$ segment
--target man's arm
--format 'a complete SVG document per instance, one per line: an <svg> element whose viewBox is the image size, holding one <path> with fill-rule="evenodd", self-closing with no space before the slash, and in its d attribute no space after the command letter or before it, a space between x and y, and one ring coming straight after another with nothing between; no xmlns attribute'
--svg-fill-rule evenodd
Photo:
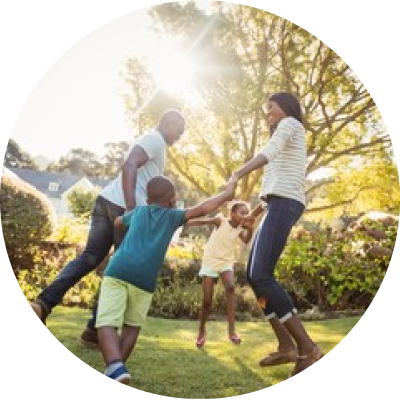
<svg viewBox="0 0 400 400"><path fill-rule="evenodd" d="M134 209L136 205L136 198L135 194L138 169L147 162L149 158L147 154L141 147L136 145L134 146L129 155L125 161L122 167L122 185L126 207L126 211L130 211Z"/></svg>

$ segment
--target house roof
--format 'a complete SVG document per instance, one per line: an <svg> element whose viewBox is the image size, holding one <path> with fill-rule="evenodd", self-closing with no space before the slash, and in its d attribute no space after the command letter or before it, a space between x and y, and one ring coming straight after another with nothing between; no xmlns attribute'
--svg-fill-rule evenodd
<svg viewBox="0 0 400 400"><path fill-rule="evenodd" d="M49 172L43 171L35 171L27 169L13 168L8 168L20 178L35 187L35 188L49 197L61 198L59 197L84 177L66 173ZM109 181L99 179L93 180L86 177L94 186L105 187ZM54 184L53 190L49 190L52 184Z"/></svg>

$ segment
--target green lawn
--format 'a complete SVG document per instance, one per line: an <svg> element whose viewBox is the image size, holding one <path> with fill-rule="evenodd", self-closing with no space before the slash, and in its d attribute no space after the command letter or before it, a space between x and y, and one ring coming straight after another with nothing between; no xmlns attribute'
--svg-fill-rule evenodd
<svg viewBox="0 0 400 400"><path fill-rule="evenodd" d="M160 395L183 398L218 398L238 395L256 391L278 383L286 379L292 367L288 365L263 369L258 366L258 360L271 351L275 350L276 344L273 334L267 323L261 322L238 322L237 329L243 340L240 346L232 345L227 338L225 322L210 322L208 326L208 338L204 350L198 350L194 344L198 327L197 321L169 320L149 318L139 337L135 351L127 363L133 379L132 386L138 389ZM48 328L69 350L89 365L99 371L103 371L104 366L100 351L87 349L80 344L78 338L89 316L88 311L75 308L58 307L48 320ZM329 351L358 323L359 317L305 323L307 330L325 352Z"/></svg>

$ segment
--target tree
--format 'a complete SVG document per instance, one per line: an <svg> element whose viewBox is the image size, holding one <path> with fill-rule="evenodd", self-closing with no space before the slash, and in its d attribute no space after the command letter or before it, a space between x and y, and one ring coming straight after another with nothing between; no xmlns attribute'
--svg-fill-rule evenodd
<svg viewBox="0 0 400 400"><path fill-rule="evenodd" d="M307 131L308 161L307 174L311 176L326 168L336 171L330 180L316 181L309 179L307 195L314 198L316 191L338 179L339 172L359 159L365 160L378 154L387 153L391 147L390 139L374 102L366 89L344 61L321 41L296 25L270 13L246 6L238 5L224 11L222 3L216 3L214 14L206 15L192 3L169 3L153 7L151 13L155 28L164 34L187 39L187 49L196 41L197 46L193 52L202 68L197 71L198 89L202 95L201 108L179 101L188 118L190 135L169 150L172 169L182 176L203 194L210 195L240 165L252 158L266 142L268 136L264 133L262 105L270 94L277 91L290 91L297 95L305 110L305 126ZM126 103L133 120L138 116L137 110L143 110L147 120L152 119L151 111L156 108L152 98L144 96L142 76L134 73L138 60L132 59L126 64L128 92L126 96L135 106L134 110ZM243 179L240 189L241 198L248 199L258 186L263 171L259 170ZM145 62L141 60L141 70L146 72L145 83L149 93L154 93L154 86L145 66ZM360 181L360 193L368 193L372 197L377 189ZM334 208L342 203L331 197L328 206ZM209 28L198 42L199 33L205 27Z"/></svg>
<svg viewBox="0 0 400 400"><path fill-rule="evenodd" d="M63 172L67 171L73 174L81 176L85 175L89 177L103 177L103 167L102 163L98 159L97 155L90 151L80 148L76 148L68 152L67 155L63 156L59 159L58 163L53 163L48 166L46 170L53 172Z"/></svg>
<svg viewBox="0 0 400 400"><path fill-rule="evenodd" d="M121 141L116 143L110 142L106 143L105 146L107 150L106 153L102 159L103 163L103 177L108 178L114 178L117 174L121 167L124 161L126 153L129 148L129 143L125 141Z"/></svg>
<svg viewBox="0 0 400 400"><path fill-rule="evenodd" d="M96 189L90 190L86 190L82 188L77 188L70 193L67 198L70 210L75 217L79 217L81 218L88 219L97 197L100 191Z"/></svg>
<svg viewBox="0 0 400 400"><path fill-rule="evenodd" d="M4 164L7 167L19 168L24 169L38 170L38 167L30 155L21 149L17 142L12 139L10 139L8 143L5 155Z"/></svg>
<svg viewBox="0 0 400 400"><path fill-rule="evenodd" d="M311 213L306 217L316 221L329 220L343 216L353 216L368 212L377 210L390 213L398 214L400 203L399 178L397 167L392 158L387 156L376 156L366 160L359 159L352 167L343 168L339 171L337 176L325 179L325 184L314 191L318 194L311 202ZM338 206L333 208L329 205L334 203Z"/></svg>

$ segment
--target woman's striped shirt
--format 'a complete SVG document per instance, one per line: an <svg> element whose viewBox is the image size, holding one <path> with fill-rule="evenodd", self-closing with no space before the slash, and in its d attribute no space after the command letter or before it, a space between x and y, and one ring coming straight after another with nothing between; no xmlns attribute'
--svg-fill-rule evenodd
<svg viewBox="0 0 400 400"><path fill-rule="evenodd" d="M306 165L307 156L306 153L306 140L304 127L299 121L292 117L285 117L279 122L277 127L267 144L260 154L267 158L268 162L264 169L264 174L262 183L261 198L270 195L276 195L297 200L305 205L305 187Z"/></svg>

